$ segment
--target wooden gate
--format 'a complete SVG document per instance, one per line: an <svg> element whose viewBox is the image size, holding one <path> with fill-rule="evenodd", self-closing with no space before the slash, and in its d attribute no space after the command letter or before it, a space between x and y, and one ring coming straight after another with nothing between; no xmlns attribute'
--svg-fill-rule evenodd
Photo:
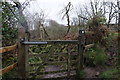
<svg viewBox="0 0 120 80"><path fill-rule="evenodd" d="M55 40L43 41L35 42L33 41L31 42L30 43L27 32L26 35L24 29L20 29L22 30L19 30L20 35L19 38L19 42L20 42L18 46L19 50L18 59L18 66L19 78L53 78L59 78L63 77L70 78L72 76L77 76L75 77L79 78L80 72L82 70L83 66L83 56L85 40L84 36L85 32L84 30L80 30L78 40ZM43 49L47 47L49 49L46 52L42 51L41 47L45 47ZM39 49L37 50L41 52L35 52L35 49L31 49L31 47L35 47ZM61 50L62 51L57 51L57 50ZM37 60L37 62L35 61L33 60ZM52 66L53 70L51 68ZM53 69L57 68L56 69L56 70ZM54 74L56 76L53 76ZM51 74L52 76L50 76Z"/></svg>
<svg viewBox="0 0 120 80"><path fill-rule="evenodd" d="M6 73L10 71L16 67L18 68L19 77L17 78L23 78L21 79L30 78L48 79L55 78L71 78L71 76L75 76L75 78L80 78L80 71L83 70L83 55L84 51L94 46L94 44L85 45L85 32L84 30L80 30L79 33L78 40L52 40L46 41L30 42L29 39L29 34L27 33L25 33L24 28L20 28L22 29L19 29L19 36L18 43L15 44L15 45L7 47L4 47L0 48L0 53L4 53L4 52L13 50L17 48L18 48L18 59L17 63L14 64L9 66L2 69L0 69L0 75L2 76ZM46 48L47 48L47 50L43 50ZM36 60L38 61L33 61Z"/></svg>

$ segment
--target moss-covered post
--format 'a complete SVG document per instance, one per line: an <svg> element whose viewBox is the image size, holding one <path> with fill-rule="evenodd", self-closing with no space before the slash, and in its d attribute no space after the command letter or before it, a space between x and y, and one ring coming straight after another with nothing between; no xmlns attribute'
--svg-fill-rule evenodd
<svg viewBox="0 0 120 80"><path fill-rule="evenodd" d="M77 78L80 78L80 71L84 70L83 69L83 61L84 63L83 56L85 43L85 31L81 29L82 30L79 30L78 44L78 59L77 72Z"/></svg>
<svg viewBox="0 0 120 80"><path fill-rule="evenodd" d="M25 79L27 76L28 63L27 65L28 61L28 46L23 44L22 43L22 42L27 41L28 41L28 38L27 33L26 33L24 28L19 28L18 31L18 78L23 79Z"/></svg>

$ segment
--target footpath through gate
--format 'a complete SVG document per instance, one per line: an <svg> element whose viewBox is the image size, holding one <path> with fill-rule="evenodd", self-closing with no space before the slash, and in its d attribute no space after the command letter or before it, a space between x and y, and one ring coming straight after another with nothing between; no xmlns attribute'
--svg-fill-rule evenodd
<svg viewBox="0 0 120 80"><path fill-rule="evenodd" d="M19 28L19 34L18 43L16 45L4 48L0 48L0 53L3 53L18 48L18 62L14 64L4 68L0 70L0 75L2 75L8 72L16 67L18 68L18 74L19 78L38 78L42 79L61 78L69 78L73 77L76 78L80 78L80 72L83 68L83 54L85 50L93 46L93 44L87 45L85 45L85 31L83 30L79 30L79 33L78 40L57 40L39 41L29 41L29 37L28 33L25 33L25 31L22 27L20 30ZM39 45L39 47L44 46L51 46L49 52L45 53L43 53L35 54L30 52L30 47L34 45ZM68 52L60 53L54 52L54 49L59 46L63 46L62 45L66 46L68 48L67 51ZM29 59L35 57L39 58L42 62L32 63L29 62ZM51 71L51 70L46 71L45 69L50 67L51 65L54 69L54 66L59 67L59 69ZM51 74L57 74L60 76L52 77L45 77L43 76L48 75ZM77 47L75 48L77 52L71 52L72 47ZM55 56L57 60L52 59L53 58L55 58ZM59 60L57 59L61 58L61 60ZM63 64L63 68L61 67Z"/></svg>

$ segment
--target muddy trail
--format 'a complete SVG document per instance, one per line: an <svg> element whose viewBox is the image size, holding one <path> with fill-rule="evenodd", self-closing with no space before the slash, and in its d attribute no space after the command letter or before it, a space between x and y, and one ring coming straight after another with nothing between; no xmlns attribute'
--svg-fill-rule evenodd
<svg viewBox="0 0 120 80"><path fill-rule="evenodd" d="M67 72L58 72L60 73L48 74L45 75L41 78L46 78L44 79L49 78L56 78L54 79L58 78L60 80L68 80L67 76ZM45 72L54 71L55 71L64 70L58 66L54 65L49 65L45 68ZM70 75L75 75L76 72L75 71L71 71ZM72 78L73 79L68 79L70 80L74 79ZM65 78L60 78L63 77Z"/></svg>
<svg viewBox="0 0 120 80"><path fill-rule="evenodd" d="M108 66L98 66L94 67L86 67L84 68L85 74L86 72L85 78L99 78L100 73L104 71L112 69L112 67ZM54 78L67 76L67 72L62 72L58 73L52 74L47 74L42 77L46 79L47 78ZM55 65L48 65L45 69L45 71L54 71L63 70L61 68ZM60 80L71 80L75 79L76 80L75 77L73 77L70 79L68 79L67 77L65 78L60 79L58 78ZM76 72L75 71L71 71L71 75L76 74Z"/></svg>

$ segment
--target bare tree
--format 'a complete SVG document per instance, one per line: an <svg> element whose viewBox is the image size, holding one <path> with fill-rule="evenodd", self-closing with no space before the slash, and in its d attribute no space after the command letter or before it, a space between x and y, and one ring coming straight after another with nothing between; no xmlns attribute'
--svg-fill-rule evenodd
<svg viewBox="0 0 120 80"><path fill-rule="evenodd" d="M105 2L104 0L100 1L101 0L96 0L94 1L90 0L90 1L89 5L85 5L84 8L79 7L79 11L78 9L77 14L80 19L89 20L90 19L99 13L101 13L101 16L105 17L107 20L106 21L108 28L110 24L110 23L117 18L117 14L116 13L117 9L115 3L116 2ZM87 15L82 14L84 13Z"/></svg>
<svg viewBox="0 0 120 80"><path fill-rule="evenodd" d="M74 18L76 17L72 18L72 22L71 25L76 26L78 26L79 23L78 20L79 22L78 18Z"/></svg>
<svg viewBox="0 0 120 80"><path fill-rule="evenodd" d="M28 23L26 19L24 13L23 15L23 11L27 5L23 7L21 3L17 0L12 0L16 5L17 9L18 7L19 16L21 16L17 19L19 19L19 23L24 27L26 32L28 32L28 27L29 29Z"/></svg>
<svg viewBox="0 0 120 80"><path fill-rule="evenodd" d="M20 17L20 21L18 21L22 24L23 28L24 26L26 30L28 30L28 26L29 26L29 30L32 30L37 28L38 31L36 32L38 32L40 37L41 37L41 34L42 32L45 33L45 34L48 38L49 36L44 26L45 19L47 15L46 16L42 9L38 8L40 9L40 11L33 14L31 14L27 8L30 4L31 3L29 2L33 0L27 0L25 2L24 1L22 5L19 1L15 0L13 0L13 1L16 5L18 8Z"/></svg>
<svg viewBox="0 0 120 80"><path fill-rule="evenodd" d="M108 25L108 28L110 24L113 19L116 19L117 14L116 16L116 14L117 8L115 4L113 3L115 2L104 2L104 4L106 7L106 13L104 14L108 15L107 27Z"/></svg>
<svg viewBox="0 0 120 80"><path fill-rule="evenodd" d="M103 13L105 13L103 7L102 3L98 0L92 1L90 0L90 3L88 5L86 4L82 6L79 6L78 8L77 15L82 18L86 20L88 20L88 19L93 17L94 16L99 12L103 12L101 13L104 15ZM82 8L81 9L81 7L82 7ZM84 14L83 15L83 13L84 13Z"/></svg>
<svg viewBox="0 0 120 80"><path fill-rule="evenodd" d="M46 16L44 12L41 10L42 11L38 13L34 13L36 14L34 15L32 20L34 21L35 26L34 27L38 30L39 36L42 40L43 38L43 36L45 36L49 39L50 39L49 35L46 30L45 27L45 20ZM46 35L44 35L44 34L45 34Z"/></svg>
<svg viewBox="0 0 120 80"><path fill-rule="evenodd" d="M118 26L120 26L120 0L117 0L118 12L119 17L118 20Z"/></svg>
<svg viewBox="0 0 120 80"><path fill-rule="evenodd" d="M89 11L88 13L88 8L83 8L82 4L81 6L80 4L77 8L77 9L76 13L78 21L78 26L85 25L88 20L90 16Z"/></svg>
<svg viewBox="0 0 120 80"><path fill-rule="evenodd" d="M71 27L70 24L70 15L69 14L72 9L73 9L73 4L72 6L71 2L69 2L66 7L62 10L61 11L62 15L63 14L62 18L63 20L66 16L67 19L67 23L68 27L67 32L65 36L69 33Z"/></svg>

